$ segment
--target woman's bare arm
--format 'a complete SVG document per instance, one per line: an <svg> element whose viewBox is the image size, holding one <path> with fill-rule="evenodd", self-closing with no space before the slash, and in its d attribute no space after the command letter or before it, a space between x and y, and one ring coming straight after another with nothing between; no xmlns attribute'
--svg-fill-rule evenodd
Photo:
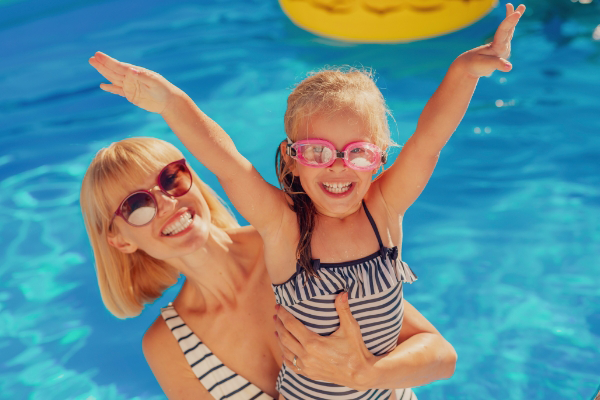
<svg viewBox="0 0 600 400"><path fill-rule="evenodd" d="M340 328L328 337L321 336L309 330L305 326L282 307L277 310L278 319L276 323L277 332L285 359L285 363L296 372L314 379L330 382L360 390L375 388L388 389L408 388L423 385L438 380L447 379L453 375L457 356L453 348L432 325L411 305L405 301L404 320L399 338L399 345L391 352L382 356L375 356L370 353L363 341L359 326L350 311L347 300L344 293L337 296L335 304L340 318ZM292 365L295 355L300 371Z"/></svg>

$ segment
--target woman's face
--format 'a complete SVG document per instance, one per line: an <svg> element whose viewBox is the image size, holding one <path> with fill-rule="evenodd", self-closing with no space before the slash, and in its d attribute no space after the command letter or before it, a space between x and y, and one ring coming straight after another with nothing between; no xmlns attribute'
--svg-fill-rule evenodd
<svg viewBox="0 0 600 400"><path fill-rule="evenodd" d="M131 253L137 250L142 250L152 257L162 260L185 256L203 247L208 239L211 225L211 217L209 208L198 186L193 184L188 192L178 197L171 196L161 191L157 184L157 175L162 171L159 169L151 174L142 182L138 182L134 190L147 190L154 196L157 208L154 218L147 224L143 226L134 226L130 224L121 216L116 216L113 223L117 228L118 233L109 238L109 243L123 252ZM115 211L119 206L123 199L113 199Z"/></svg>

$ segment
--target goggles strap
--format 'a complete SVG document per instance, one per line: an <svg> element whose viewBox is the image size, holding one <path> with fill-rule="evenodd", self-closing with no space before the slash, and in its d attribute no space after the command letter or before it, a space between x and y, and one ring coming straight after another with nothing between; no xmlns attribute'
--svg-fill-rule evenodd
<svg viewBox="0 0 600 400"><path fill-rule="evenodd" d="M286 138L287 142L286 149L286 153L288 156L295 157L297 154L296 149L292 148L293 143L294 144L290 139L291 138Z"/></svg>

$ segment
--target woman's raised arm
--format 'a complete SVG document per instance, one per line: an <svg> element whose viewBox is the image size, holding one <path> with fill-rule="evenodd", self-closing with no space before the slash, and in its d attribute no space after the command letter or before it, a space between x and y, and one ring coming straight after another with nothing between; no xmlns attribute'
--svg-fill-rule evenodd
<svg viewBox="0 0 600 400"><path fill-rule="evenodd" d="M267 183L249 161L238 152L232 140L218 124L201 111L187 95L160 75L152 71L116 60L98 51L90 60L90 64L112 83L99 85L103 90L122 96L135 105L150 112L159 113L182 142L199 161L215 174L235 207L260 233L279 227L282 215L288 208L284 194L278 189Z"/></svg>

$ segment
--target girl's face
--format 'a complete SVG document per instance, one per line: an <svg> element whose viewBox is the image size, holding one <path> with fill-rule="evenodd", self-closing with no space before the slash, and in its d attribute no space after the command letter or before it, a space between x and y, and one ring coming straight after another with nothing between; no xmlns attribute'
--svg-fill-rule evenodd
<svg viewBox="0 0 600 400"><path fill-rule="evenodd" d="M360 171L347 167L342 159L338 158L330 167L312 167L303 165L298 162L294 162L293 173L299 178L303 188L314 204L319 213L332 217L343 218L355 212L361 207L361 203L371 185L373 175L376 170ZM342 110L330 116L315 115L309 119L307 125L300 130L297 140L312 139L323 139L329 141L340 151L349 143L360 141L372 143L369 129L360 116L351 110Z"/></svg>
<svg viewBox="0 0 600 400"><path fill-rule="evenodd" d="M156 201L157 208L155 216L146 226L134 226L128 223L120 216L114 218L113 223L117 228L118 233L108 238L110 244L126 253L131 253L139 249L156 259L165 260L190 254L204 246L208 238L211 225L211 217L209 208L197 185L193 184L188 192L179 197L170 196L160 190L157 184L157 176L162 170L157 170L146 178L144 182L138 182L134 190L148 190L153 194ZM114 199L114 210L118 208L122 199Z"/></svg>

